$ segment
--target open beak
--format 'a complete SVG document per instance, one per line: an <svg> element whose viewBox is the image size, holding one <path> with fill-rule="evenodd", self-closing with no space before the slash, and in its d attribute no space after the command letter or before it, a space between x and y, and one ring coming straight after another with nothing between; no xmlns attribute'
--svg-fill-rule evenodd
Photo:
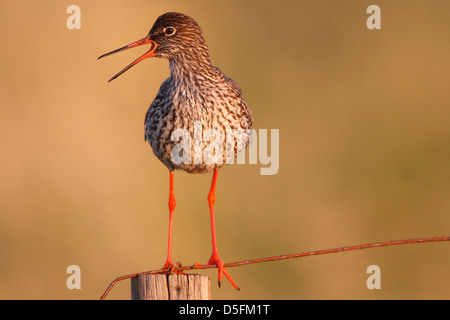
<svg viewBox="0 0 450 320"><path fill-rule="evenodd" d="M150 40L150 35L148 35L148 36L123 47L102 55L97 59L99 59L124 50L140 46L146 44L150 43L151 47L149 51L148 51L137 59L127 66L122 70L111 78L111 79L107 81L109 82L113 80L132 67L136 64L145 59L151 57L155 55L155 51L158 46L153 40Z"/></svg>

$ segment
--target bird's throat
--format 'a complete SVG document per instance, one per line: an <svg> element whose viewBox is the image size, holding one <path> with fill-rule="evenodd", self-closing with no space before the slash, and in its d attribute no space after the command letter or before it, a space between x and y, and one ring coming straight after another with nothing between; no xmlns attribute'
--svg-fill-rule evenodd
<svg viewBox="0 0 450 320"><path fill-rule="evenodd" d="M209 56L201 57L189 57L187 56L169 60L169 67L171 72L171 76L176 80L189 79L197 78L197 76L210 75L213 68L210 61Z"/></svg>

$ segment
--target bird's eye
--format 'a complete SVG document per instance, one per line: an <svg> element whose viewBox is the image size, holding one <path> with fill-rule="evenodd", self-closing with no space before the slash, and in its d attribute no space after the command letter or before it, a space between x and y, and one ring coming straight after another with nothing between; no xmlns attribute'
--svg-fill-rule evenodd
<svg viewBox="0 0 450 320"><path fill-rule="evenodd" d="M168 27L164 28L164 34L167 36L171 36L175 34L176 30L174 27Z"/></svg>

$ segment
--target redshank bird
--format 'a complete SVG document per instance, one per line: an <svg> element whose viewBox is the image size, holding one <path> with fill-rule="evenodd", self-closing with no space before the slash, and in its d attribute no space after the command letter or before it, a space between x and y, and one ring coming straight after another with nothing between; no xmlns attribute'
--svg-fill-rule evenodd
<svg viewBox="0 0 450 320"><path fill-rule="evenodd" d="M170 170L169 213L169 230L167 258L162 270L170 270L174 265L172 259L172 237L173 217L176 204L174 193L174 170L181 170L191 173L204 173L213 172L212 184L207 199L209 204L212 236L212 253L207 265L216 265L219 271L218 280L219 288L224 274L236 289L239 289L225 268L217 249L214 210L216 186L219 168L226 164L248 145L252 126L252 115L243 98L240 87L217 68L212 65L202 30L194 19L182 13L169 12L158 17L147 36L128 45L100 56L99 59L114 53L146 44L152 45L149 50L114 76L109 81L113 80L139 62L150 57L169 59L170 77L163 82L145 117L145 140L149 142L155 155ZM179 148L180 140L174 137L174 132L187 132L191 139L185 141L193 141L192 146ZM234 135L232 141L226 140L226 148L222 146L211 151L211 140L222 143L230 132L240 132ZM199 142L195 138L196 130L205 133ZM214 132L214 138L207 137L206 132ZM210 150L210 157L206 156L206 152Z"/></svg>

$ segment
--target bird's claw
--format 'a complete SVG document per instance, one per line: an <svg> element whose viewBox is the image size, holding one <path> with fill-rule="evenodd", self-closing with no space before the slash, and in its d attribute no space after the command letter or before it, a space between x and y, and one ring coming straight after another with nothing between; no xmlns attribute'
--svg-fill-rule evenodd
<svg viewBox="0 0 450 320"><path fill-rule="evenodd" d="M240 291L240 289L231 277L227 270L224 268L224 264L222 260L220 259L214 259L212 256L211 258L206 265L215 265L218 269L218 283L219 289L221 286L223 275L227 278L235 289ZM192 266L197 267L204 265L196 262Z"/></svg>
<svg viewBox="0 0 450 320"><path fill-rule="evenodd" d="M180 262L173 263L169 262L166 262L164 266L160 269L163 272L168 273L185 274L185 273L181 271L177 271L176 269L182 267L182 263Z"/></svg>

